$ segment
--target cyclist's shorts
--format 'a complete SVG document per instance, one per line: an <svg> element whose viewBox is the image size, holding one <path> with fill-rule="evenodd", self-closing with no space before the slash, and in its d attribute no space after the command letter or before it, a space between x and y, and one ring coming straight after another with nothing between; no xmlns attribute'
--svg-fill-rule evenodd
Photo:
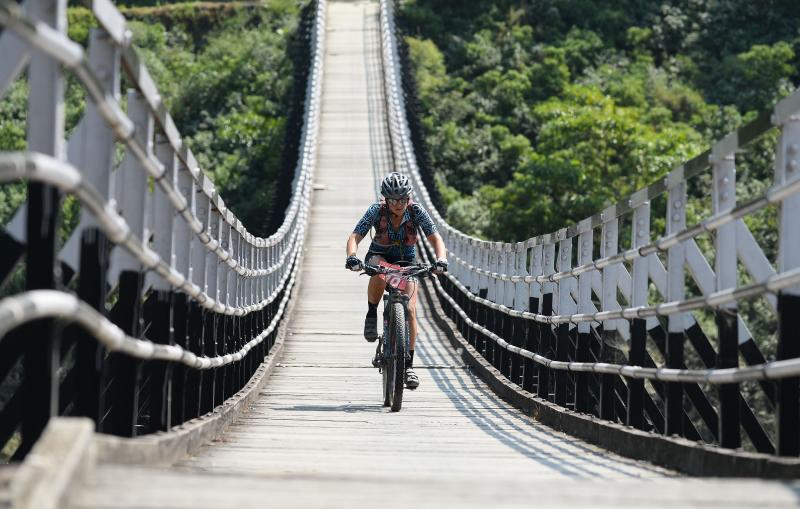
<svg viewBox="0 0 800 509"><path fill-rule="evenodd" d="M377 253L372 251L368 251L365 257L365 263L373 265L377 264L378 260L382 259L389 263L403 265L412 264L416 264L416 258L414 257L410 259L398 256L394 256L390 253ZM377 257L373 261L372 257Z"/></svg>

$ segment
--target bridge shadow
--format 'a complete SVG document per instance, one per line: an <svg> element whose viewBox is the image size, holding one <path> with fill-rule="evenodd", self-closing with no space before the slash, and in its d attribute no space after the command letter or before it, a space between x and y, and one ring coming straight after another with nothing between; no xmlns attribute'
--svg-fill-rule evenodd
<svg viewBox="0 0 800 509"><path fill-rule="evenodd" d="M379 404L343 404L341 405L297 405L284 408L281 410L289 411L312 412L353 413L361 413L365 412L370 413L386 413L386 408Z"/></svg>
<svg viewBox="0 0 800 509"><path fill-rule="evenodd" d="M441 370L433 369L429 371L433 380L460 413L466 417L485 433L526 457L567 476L577 479L605 479L611 473L630 479L645 479L639 472L643 471L663 477L673 477L679 475L648 464L621 457L614 458L614 464L609 463L606 452L593 448L567 436L536 423L519 411L498 410L508 405L486 387L481 387L476 376L460 374L456 370L448 371L456 376L444 377ZM431 330L429 312L423 305L417 311L419 316L418 327L424 336L416 350L418 358L424 363L431 362L432 353L438 357L451 359L461 364L461 358L447 346L438 341L423 339L436 335L436 331ZM559 458L549 458L546 454L558 453ZM570 441L564 445L565 439Z"/></svg>

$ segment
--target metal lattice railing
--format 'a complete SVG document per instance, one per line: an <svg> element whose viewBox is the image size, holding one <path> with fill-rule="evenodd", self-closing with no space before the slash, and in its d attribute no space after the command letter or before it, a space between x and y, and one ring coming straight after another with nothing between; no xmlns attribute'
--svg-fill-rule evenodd
<svg viewBox="0 0 800 509"><path fill-rule="evenodd" d="M0 301L0 381L13 388L13 376L22 378L8 396L0 397L0 446L21 431L17 458L26 454L51 414L87 415L95 419L99 431L128 436L165 429L207 412L244 387L271 349L292 293L306 231L316 153L324 53L325 0L313 2L299 30L305 30L310 70L306 86L304 123L290 201L279 230L265 239L251 234L229 209L184 143L146 67L140 62L121 13L107 0L86 2L100 28L91 31L88 52L66 36L66 2L61 0L26 0L25 5L0 0L0 54L0 99L27 66L29 89L28 152L0 152L0 183L28 181L28 199L1 234L0 282L26 260L26 291ZM87 94L87 111L67 141L64 137L64 71L74 74ZM79 224L60 251L56 253L56 221L61 194L73 195L82 206ZM127 112L120 106L122 72L133 87L127 92ZM115 165L115 153L120 145L125 150L121 163ZM77 295L57 289L77 284ZM55 326L56 317L60 323L75 323L79 328Z"/></svg>
<svg viewBox="0 0 800 509"><path fill-rule="evenodd" d="M381 0L381 21L387 106L396 166L414 178L417 201L428 208L448 248L451 271L433 284L440 301L462 336L506 377L522 388L566 408L649 431L711 442L734 450L742 445L742 430L755 451L796 457L800 452L800 345L793 336L800 328L800 230L795 223L800 214L800 90L713 145L710 149L670 172L665 178L571 227L516 243L491 242L471 237L450 226L438 211L425 183L432 180L417 164L420 147L414 145L409 119L415 114L406 101L414 96L413 84L401 58L403 47L395 21L394 1ZM737 205L736 153L777 132L774 154L774 182L762 195ZM762 298L777 325L777 348L774 360L768 363L747 323L751 316L739 310L741 303ZM774 265L745 221L769 211L777 218ZM709 211L694 224L687 226L687 216L696 209ZM703 328L716 321L716 346ZM656 210L663 212L665 231L659 234ZM759 381L745 390L743 383Z"/></svg>

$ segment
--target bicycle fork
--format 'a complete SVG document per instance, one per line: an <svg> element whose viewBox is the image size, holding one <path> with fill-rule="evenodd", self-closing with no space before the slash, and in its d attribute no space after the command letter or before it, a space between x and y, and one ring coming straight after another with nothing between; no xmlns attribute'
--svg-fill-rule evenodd
<svg viewBox="0 0 800 509"><path fill-rule="evenodd" d="M373 367L378 368L380 374L387 359L391 359L394 354L391 353L386 357L383 352L390 350L389 339L387 335L391 322L391 312L392 304L399 302L403 305L405 322L404 353L407 361L409 357L410 327L408 306L410 301L409 296L398 292L394 294L383 294L384 307L383 314L383 329L376 348L376 354L372 361Z"/></svg>

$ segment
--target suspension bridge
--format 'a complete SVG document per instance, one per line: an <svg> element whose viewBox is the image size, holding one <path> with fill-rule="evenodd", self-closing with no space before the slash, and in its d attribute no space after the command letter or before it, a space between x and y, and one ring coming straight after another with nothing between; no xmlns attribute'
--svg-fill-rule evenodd
<svg viewBox="0 0 800 509"><path fill-rule="evenodd" d="M87 50L66 36L66 2L59 0L0 1L0 98L24 71L30 84L27 152L0 152L0 183L27 182L28 198L0 235L0 281L24 266L25 289L0 300L0 444L12 452L12 461L0 467L0 507L350 507L355 504L397 506L660 506L791 507L800 505L800 321L800 190L800 93L793 94L653 184L571 227L516 243L479 240L454 229L439 214L429 171L418 166L422 150L412 108L413 90L391 0L313 3L313 19L307 28L308 72L301 142L282 226L268 238L257 237L231 212L187 147L130 39L124 18L109 0L87 2L97 22ZM344 239L376 193L379 178L396 169L412 176L416 199L430 211L447 245L451 271L421 285L417 361L421 382L397 415L381 407L380 378L370 364L373 348L361 336L366 281L342 269ZM774 136L774 180L757 199L737 203L736 154L764 136ZM88 96L86 113L67 140L64 127L65 76L75 76ZM764 352L743 304L760 298L774 328L775 353ZM79 225L62 247L56 240L60 199L68 194L82 204ZM772 213L774 246L762 246L747 225L749 217ZM423 239L420 250L424 261L432 255Z"/></svg>

